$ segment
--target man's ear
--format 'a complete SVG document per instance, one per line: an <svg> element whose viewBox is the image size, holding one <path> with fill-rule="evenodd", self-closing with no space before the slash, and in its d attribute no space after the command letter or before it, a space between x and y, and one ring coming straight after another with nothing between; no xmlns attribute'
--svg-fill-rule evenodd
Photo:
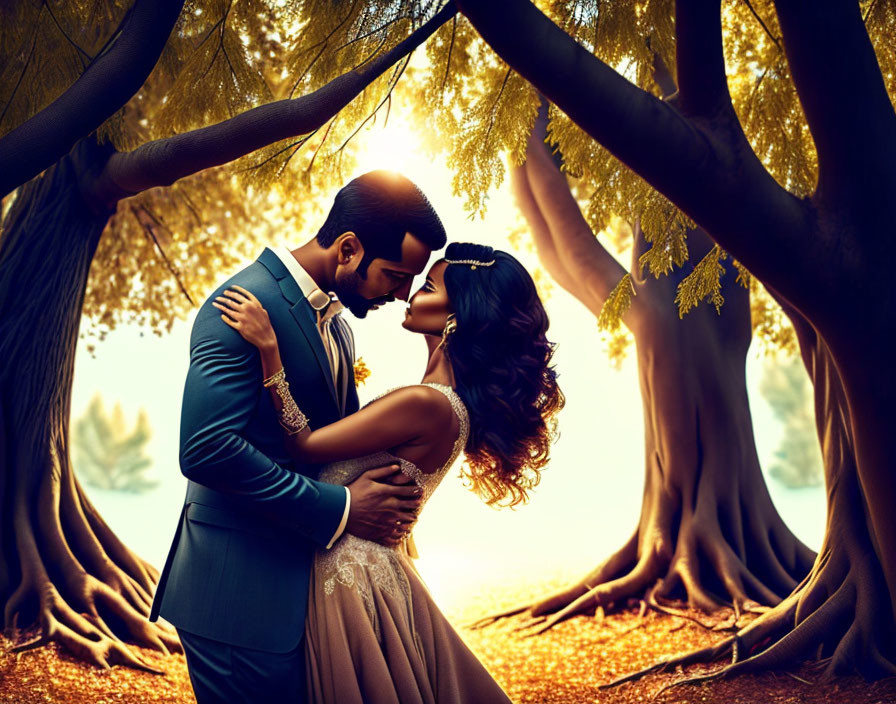
<svg viewBox="0 0 896 704"><path fill-rule="evenodd" d="M348 231L340 235L336 240L337 258L338 264L345 265L353 261L360 261L363 257L364 253L364 249L362 244L354 232Z"/></svg>

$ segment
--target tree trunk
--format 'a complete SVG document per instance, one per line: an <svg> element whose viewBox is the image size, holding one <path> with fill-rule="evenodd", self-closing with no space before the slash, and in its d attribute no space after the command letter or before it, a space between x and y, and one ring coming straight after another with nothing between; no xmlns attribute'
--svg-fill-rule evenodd
<svg viewBox="0 0 896 704"><path fill-rule="evenodd" d="M822 3L817 12L802 3L778 0L774 3L788 64L818 156L818 186L811 198L798 198L776 183L749 145L727 97L719 4L676 0L676 49L679 79L684 71L692 88L712 90L719 102L660 101L633 85L578 44L527 0L496 0L488 4L462 0L460 8L495 51L595 139L678 206L763 282L799 310L814 330L814 349L808 354L824 426L823 445L829 501L826 543L808 581L790 598L724 646L740 657L739 641L749 633L774 634L777 624L792 630L761 655L730 666L723 673L791 663L809 647L833 653L829 673L851 666L870 677L893 673L896 623L896 496L892 473L896 444L896 376L889 341L893 339L896 306L891 279L880 270L894 259L896 221L886 204L896 189L896 116L859 7L856 3ZM675 661L681 663L706 658L702 651ZM682 32L699 40L682 41ZM782 610L793 619L777 619ZM752 645L765 647L760 636Z"/></svg>
<svg viewBox="0 0 896 704"><path fill-rule="evenodd" d="M815 656L825 665L828 676L857 672L871 680L896 674L896 633L890 615L890 602L885 577L875 549L874 527L867 508L868 502L858 478L852 428L842 381L827 345L816 335L800 330L801 351L814 385L817 428L823 454L826 485L828 489L827 516L825 539L810 575L786 601L738 634L740 653L749 653L758 646L767 646L760 654L743 661L742 670L781 667Z"/></svg>
<svg viewBox="0 0 896 704"><path fill-rule="evenodd" d="M120 199L227 162L281 138L312 132L329 120L395 62L407 56L456 13L450 1L440 11L385 54L338 77L311 94L250 109L228 121L150 143L124 155L86 136L41 176L22 186L0 230L0 449L0 600L4 605L4 629L17 639L21 630L37 630L36 637L15 647L18 651L57 641L84 660L106 667L115 661L150 670L124 643L124 639L165 652L181 649L173 627L147 621L158 572L124 546L93 508L73 474L68 446L70 405L76 343L90 265L108 219ZM85 127L81 110L66 110L66 106L97 112L93 90L98 84L103 101L125 99L118 78L141 85L160 51L183 2L166 0L163 15L153 17L159 3L141 2L115 45L122 50L98 72L89 68L49 117L40 113L2 139L0 153L14 160L37 149L45 161L54 156L39 139L53 118ZM22 174L29 178L35 166L22 157ZM136 60L123 78L115 72L128 67L128 58ZM11 175L0 192L19 183ZM103 76L114 85L102 86Z"/></svg>
<svg viewBox="0 0 896 704"><path fill-rule="evenodd" d="M718 607L720 601L732 604L737 618L745 606L776 604L786 597L809 571L815 556L784 524L773 505L761 471L754 440L746 386L746 357L751 338L749 293L730 273L723 281L724 304L718 314L712 305L704 304L679 319L674 301L676 286L687 272L680 270L673 275L642 281L638 295L651 299L634 329L645 414L646 475L644 504L638 530L638 570L651 579L661 579L647 596L670 596L683 589L691 606L708 611ZM700 230L689 233L690 258L698 262L713 243Z"/></svg>
<svg viewBox="0 0 896 704"><path fill-rule="evenodd" d="M151 670L122 642L128 640L166 652L180 647L172 629L147 622L157 571L126 548L92 507L72 471L68 441L72 381L81 310L91 261L110 213L91 211L80 189L108 158L110 150L87 138L40 177L23 186L7 218L0 243L0 371L0 536L0 597L4 606L4 627L15 638L37 626L36 638L17 646L18 651L57 640L83 659L104 666L116 661Z"/></svg>
<svg viewBox="0 0 896 704"><path fill-rule="evenodd" d="M680 319L674 302L677 286L688 272L684 267L660 278L632 276L635 294L627 320L635 336L645 423L646 476L641 516L635 532L625 545L579 582L527 608L534 618L522 627L533 626L540 632L572 615L623 606L632 598L662 612L694 618L669 600L685 600L690 607L709 613L733 606L733 623L737 623L744 611L762 612L788 596L811 569L815 554L793 535L779 516L768 493L756 451L746 388L745 361L751 338L749 292L730 274L722 279L725 302L718 313L712 305L703 304ZM699 261L713 244L703 232L695 229L688 236L691 261ZM637 226L632 268L636 273L640 256L649 247Z"/></svg>
<svg viewBox="0 0 896 704"><path fill-rule="evenodd" d="M695 683L743 673L790 667L805 660L814 659L826 678L857 672L871 681L896 675L896 633L890 616L890 602L885 576L875 549L874 528L857 472L852 430L843 385L829 349L807 322L785 304L785 310L791 315L798 333L802 356L814 384L817 427L823 455L828 498L825 539L811 572L788 598L719 645L693 652L628 676L614 684L676 666L731 657L731 664L707 676L683 680L675 685Z"/></svg>

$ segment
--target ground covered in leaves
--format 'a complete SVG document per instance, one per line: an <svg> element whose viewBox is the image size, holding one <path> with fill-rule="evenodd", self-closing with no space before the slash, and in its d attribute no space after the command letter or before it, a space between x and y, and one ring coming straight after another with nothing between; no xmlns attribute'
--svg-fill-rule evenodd
<svg viewBox="0 0 896 704"><path fill-rule="evenodd" d="M640 618L637 606L602 620L580 617L564 622L544 634L529 639L514 630L521 619L512 619L478 631L462 628L482 615L511 606L557 585L542 585L513 590L504 587L477 595L458 608L445 610L515 702L563 704L631 704L653 701L659 704L697 703L702 704L896 704L896 677L869 685L856 677L824 683L810 665L789 672L750 676L698 686L677 687L656 696L666 685L685 676L680 672L657 674L607 691L599 687L628 672L653 664L657 659L713 643L725 634L709 631L685 619L652 613ZM107 704L130 702L145 704L193 703L189 680L182 655L166 657L151 651L140 651L149 663L168 672L164 677L117 667L105 672L76 662L53 646L19 654L9 653L10 641L0 638L0 703L29 704L52 702L71 704ZM689 667L687 675L696 675L713 667Z"/></svg>

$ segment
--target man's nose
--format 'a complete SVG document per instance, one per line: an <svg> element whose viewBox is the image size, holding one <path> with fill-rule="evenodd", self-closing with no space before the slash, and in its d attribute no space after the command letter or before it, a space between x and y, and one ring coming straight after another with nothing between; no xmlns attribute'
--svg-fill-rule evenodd
<svg viewBox="0 0 896 704"><path fill-rule="evenodd" d="M408 301L412 285L412 281L408 279L403 285L391 293L395 298L404 301Z"/></svg>

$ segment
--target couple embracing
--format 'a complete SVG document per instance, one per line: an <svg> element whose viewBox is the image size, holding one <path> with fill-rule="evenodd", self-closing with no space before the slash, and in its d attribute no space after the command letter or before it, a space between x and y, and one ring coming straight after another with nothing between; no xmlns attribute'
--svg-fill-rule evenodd
<svg viewBox="0 0 896 704"><path fill-rule="evenodd" d="M185 504L153 605L151 621L161 615L178 629L198 702L312 702L332 704L498 703L509 699L441 614L410 561L408 535L423 505L463 450L472 487L488 502L524 500L547 459L556 413L564 402L550 363L553 347L546 337L547 317L529 273L509 254L481 245L453 243L429 269L423 286L411 296L411 281L446 242L444 227L423 193L406 178L386 172L370 172L343 186L317 236L297 249L269 248L253 263L223 284L201 307L193 327L181 423L180 466L188 481ZM345 307L358 318L394 299L409 301L403 327L424 337L429 352L421 382L391 391L359 409L354 378L354 348L351 330L339 312Z"/></svg>

